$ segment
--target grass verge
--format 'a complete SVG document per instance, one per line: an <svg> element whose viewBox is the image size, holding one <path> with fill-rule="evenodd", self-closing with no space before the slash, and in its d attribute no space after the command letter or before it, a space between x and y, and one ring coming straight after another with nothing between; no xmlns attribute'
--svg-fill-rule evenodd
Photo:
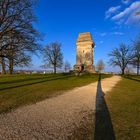
<svg viewBox="0 0 140 140"><path fill-rule="evenodd" d="M140 138L140 76L124 76L126 77L122 77L122 79L109 94L107 94L106 100L108 105L112 121L115 132L116 138L118 140L139 140Z"/></svg>

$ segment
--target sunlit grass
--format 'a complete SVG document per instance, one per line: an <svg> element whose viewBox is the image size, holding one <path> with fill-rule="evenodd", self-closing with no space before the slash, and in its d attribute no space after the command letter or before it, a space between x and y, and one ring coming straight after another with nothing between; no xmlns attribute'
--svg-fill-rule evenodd
<svg viewBox="0 0 140 140"><path fill-rule="evenodd" d="M41 74L43 75L36 74L32 75L22 75L4 76L0 77L0 113L16 108L20 106L38 102L39 101L61 94L66 90L70 90L70 89L88 84L94 82L98 80L98 74L85 74L81 76L77 76L70 74ZM102 78L110 77L112 75L103 75Z"/></svg>
<svg viewBox="0 0 140 140"><path fill-rule="evenodd" d="M126 76L122 78L122 82L121 80L114 89L108 95L106 99L108 104L111 115L112 120L116 135L116 139L119 140L139 140L140 136L140 76Z"/></svg>

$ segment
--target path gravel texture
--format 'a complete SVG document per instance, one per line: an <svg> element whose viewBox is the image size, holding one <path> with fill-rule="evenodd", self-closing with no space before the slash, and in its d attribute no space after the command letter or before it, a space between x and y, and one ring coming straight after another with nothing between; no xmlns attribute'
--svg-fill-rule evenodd
<svg viewBox="0 0 140 140"><path fill-rule="evenodd" d="M68 91L67 90L65 94L39 102L35 104L22 107L5 114L0 114L0 140L61 140L74 139L74 140L78 139L78 137L76 138L74 134L78 134L84 138L81 139L87 140L85 139L90 139L90 138L86 132L87 131L89 126L88 125L89 121L91 121L89 116L95 112L95 102L97 87L98 82L96 82L91 84ZM104 92L105 93L111 90L115 85L121 78L118 76L113 76L113 77L102 80L102 88Z"/></svg>

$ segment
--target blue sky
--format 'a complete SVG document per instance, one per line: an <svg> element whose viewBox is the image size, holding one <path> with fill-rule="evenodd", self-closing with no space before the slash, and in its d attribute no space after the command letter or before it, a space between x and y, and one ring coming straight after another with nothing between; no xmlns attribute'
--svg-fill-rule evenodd
<svg viewBox="0 0 140 140"><path fill-rule="evenodd" d="M110 70L114 71L114 69L109 67L107 63L109 59L108 54L113 48L118 46L122 42L129 44L131 43L131 40L135 39L140 31L140 15L136 14L140 11L140 0L39 0L38 5L34 9L36 15L38 20L34 25L37 30L44 36L43 41L41 41L42 47L49 43L55 41L61 42L62 46L62 50L64 55L64 60L68 60L74 66L76 59L76 40L80 32L91 32L96 45L95 50L95 55L94 59L96 64L99 59L103 59L106 64L106 71ZM40 65L42 64L42 58L40 57L33 56L33 69L40 69Z"/></svg>

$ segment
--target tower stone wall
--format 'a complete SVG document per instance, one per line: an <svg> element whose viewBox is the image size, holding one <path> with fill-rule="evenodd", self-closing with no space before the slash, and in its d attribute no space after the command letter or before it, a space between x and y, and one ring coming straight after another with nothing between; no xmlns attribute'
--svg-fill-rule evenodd
<svg viewBox="0 0 140 140"><path fill-rule="evenodd" d="M76 65L74 66L74 70L83 71L93 72L95 71L94 68L94 45L95 45L91 35L90 32L85 32L87 33L80 33L76 42L77 49L76 50Z"/></svg>

